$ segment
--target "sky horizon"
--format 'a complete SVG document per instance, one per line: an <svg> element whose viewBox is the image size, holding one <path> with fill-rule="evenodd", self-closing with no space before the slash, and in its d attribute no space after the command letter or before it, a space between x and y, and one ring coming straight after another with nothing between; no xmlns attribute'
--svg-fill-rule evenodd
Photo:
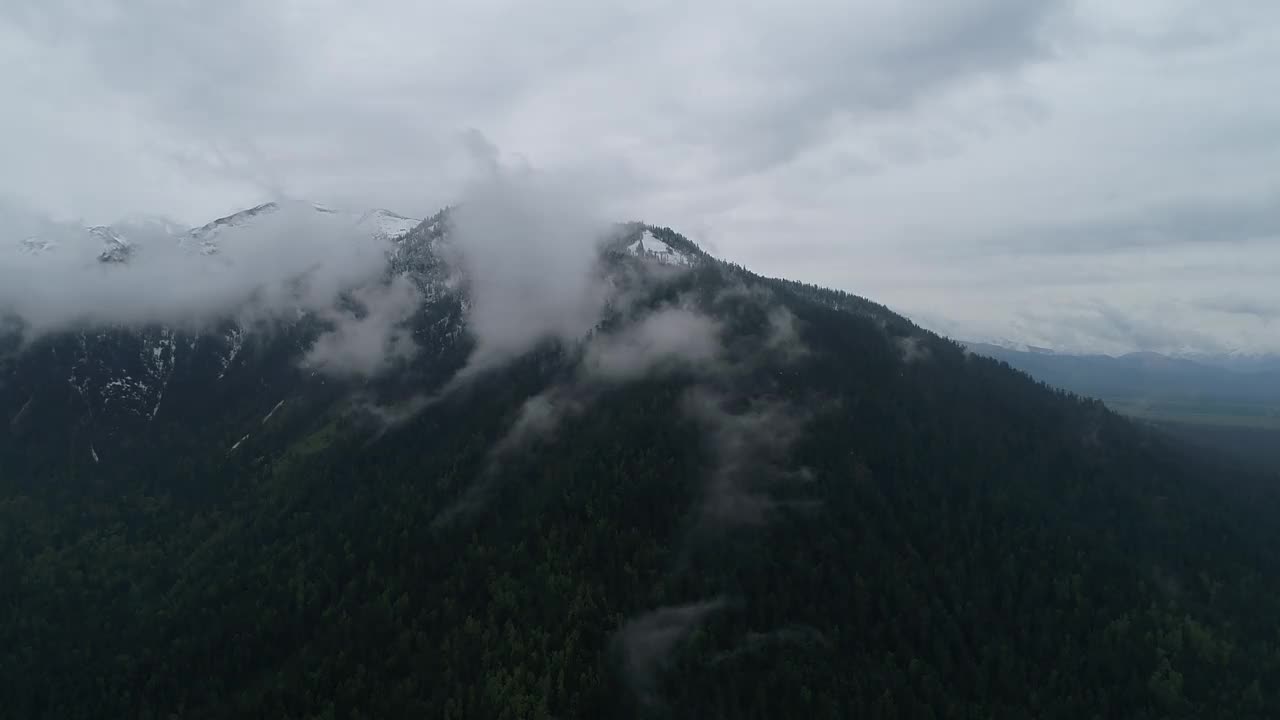
<svg viewBox="0 0 1280 720"><path fill-rule="evenodd" d="M376 0L356 9L334 2L190 4L116 0L87 6L67 0L19 0L0 9L0 89L15 109L0 119L0 198L8 204L96 225L137 213L164 215L193 227L275 197L303 198L353 209L379 207L421 218L454 201L487 164L531 167L574 179L598 212L673 227L713 253L762 273L840 288L888 305L927 327L957 338L1013 341L1074 352L1280 352L1280 177L1280 103L1267 69L1280 65L1280 5L1236 0L1210 5L1179 0L1081 1L964 0L954 3L799 2L782 9L766 3L601 3L564 0L537 8L499 0L422 7L406 0Z"/></svg>

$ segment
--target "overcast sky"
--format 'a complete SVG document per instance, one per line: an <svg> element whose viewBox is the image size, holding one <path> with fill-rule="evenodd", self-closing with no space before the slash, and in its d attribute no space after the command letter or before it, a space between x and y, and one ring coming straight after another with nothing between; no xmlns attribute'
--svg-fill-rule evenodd
<svg viewBox="0 0 1280 720"><path fill-rule="evenodd" d="M283 194L358 209L377 205L420 217L455 199L483 154L495 150L503 161L572 174L591 184L611 215L672 226L717 254L761 272L839 287L890 305L927 326L960 337L1009 339L1078 350L1280 351L1280 3L1270 0L1066 0L611 2L584 0L530 3L511 0L318 2L5 0L0 12L0 197L60 216L101 224L133 212L162 214L193 225Z"/></svg>

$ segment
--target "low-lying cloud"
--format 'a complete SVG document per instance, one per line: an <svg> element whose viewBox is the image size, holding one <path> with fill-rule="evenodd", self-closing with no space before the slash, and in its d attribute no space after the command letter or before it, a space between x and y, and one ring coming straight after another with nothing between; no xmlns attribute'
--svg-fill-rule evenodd
<svg viewBox="0 0 1280 720"><path fill-rule="evenodd" d="M722 350L719 339L719 325L708 317L686 308L670 307L660 309L621 329L595 334L582 346L575 349L580 356L568 378L551 386L524 402L507 432L494 444L487 464L481 475L462 497L433 520L433 526L444 527L482 508L500 480L500 473L508 459L533 444L553 437L566 420L586 413L607 390L620 384L668 372L715 369Z"/></svg>
<svg viewBox="0 0 1280 720"><path fill-rule="evenodd" d="M492 493L506 461L532 444L552 438L566 420L587 413L608 390L625 383L676 372L706 373L721 369L720 361L723 351L720 339L721 326L709 317L686 307L664 307L654 311L619 329L598 332L570 349L571 372L566 378L524 401L508 431L494 444L486 467L475 483L461 499L438 515L432 524L443 527L481 508Z"/></svg>
<svg viewBox="0 0 1280 720"><path fill-rule="evenodd" d="M925 344L923 338L919 336L900 336L892 340L899 353L903 362L909 365L918 362L926 360L930 357L929 347Z"/></svg>
<svg viewBox="0 0 1280 720"><path fill-rule="evenodd" d="M715 360L721 351L718 324L708 316L683 308L665 308L648 315L619 333L597 336L588 344L582 364L582 371L588 378L606 381L625 381L642 377L663 366L709 363Z"/></svg>
<svg viewBox="0 0 1280 720"><path fill-rule="evenodd" d="M765 346L769 350L781 354L784 360L796 360L806 355L808 351L801 339L798 325L798 321L793 313L785 307L780 305L771 309L768 315L768 325Z"/></svg>
<svg viewBox="0 0 1280 720"><path fill-rule="evenodd" d="M358 216L322 211L302 202L282 202L271 212L262 212L239 226L219 234L215 253L184 231L156 219L140 219L114 225L111 231L127 241L126 262L101 262L100 255L111 242L105 233L91 231L73 223L60 222L8 205L0 207L0 314L19 317L29 336L74 327L159 323L192 328L230 316L253 319L295 315L298 310L328 310L339 294L376 278L385 268L385 247L357 224Z"/></svg>
<svg viewBox="0 0 1280 720"><path fill-rule="evenodd" d="M759 399L745 403L732 401L729 397L708 389L695 389L685 397L684 412L704 426L711 447L714 464L705 488L700 526L708 528L724 528L765 523L778 504L769 494L770 486L786 475L783 467L786 453L799 435L803 423L796 411L781 401Z"/></svg>
<svg viewBox="0 0 1280 720"><path fill-rule="evenodd" d="M666 668L676 648L696 627L712 613L724 607L725 603L721 598L692 604L659 608L628 621L618 632L617 641L620 651L623 676L641 705L652 707L659 704L661 699L658 684L660 672Z"/></svg>
<svg viewBox="0 0 1280 720"><path fill-rule="evenodd" d="M409 359L417 350L410 331L405 324L419 306L421 296L415 285L406 276L396 276L390 282L356 289L350 295L351 306L342 308L330 307L320 312L321 317L332 324L332 329L319 336L304 358L303 364L333 376L344 377L359 376L368 377L380 373L396 361Z"/></svg>
<svg viewBox="0 0 1280 720"><path fill-rule="evenodd" d="M495 165L482 179L473 183L451 215L451 258L462 269L470 305L467 313L468 329L476 340L475 350L458 378L465 379L524 353L546 340L574 341L582 337L598 323L608 294L599 267L598 245L611 225L600 217L590 195L566 178L528 168L503 168Z"/></svg>
<svg viewBox="0 0 1280 720"><path fill-rule="evenodd" d="M565 418L585 412L605 390L615 385L672 371L715 368L722 351L719 324L707 316L686 308L670 307L660 309L617 331L593 335L581 350L581 359L569 380L555 385L526 401L507 435L496 445L496 454L501 455L523 447L529 442L552 435Z"/></svg>

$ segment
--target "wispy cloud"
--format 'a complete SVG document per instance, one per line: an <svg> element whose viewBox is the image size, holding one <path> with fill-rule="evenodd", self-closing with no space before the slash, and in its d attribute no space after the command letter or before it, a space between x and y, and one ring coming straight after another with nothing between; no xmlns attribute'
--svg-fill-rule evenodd
<svg viewBox="0 0 1280 720"><path fill-rule="evenodd" d="M495 167L469 188L451 215L450 250L462 270L469 306L467 314L468 330L476 339L475 350L459 377L464 379L525 353L544 340L577 341L598 323L608 293L600 268L598 247L611 225L598 215L589 190L573 186L568 178L531 169Z"/></svg>
<svg viewBox="0 0 1280 720"><path fill-rule="evenodd" d="M345 306L325 308L319 315L332 327L319 336L303 358L303 365L337 377L368 377L379 374L395 362L410 359L418 349L405 323L418 308L422 298L413 282L404 276L396 276L388 283L362 287L352 291Z"/></svg>
<svg viewBox="0 0 1280 720"><path fill-rule="evenodd" d="M725 603L721 598L691 604L658 608L630 620L619 630L616 641L620 649L622 672L637 700L646 707L654 707L662 704L659 684L661 671L665 669L678 646L697 626L713 613L723 608Z"/></svg>
<svg viewBox="0 0 1280 720"><path fill-rule="evenodd" d="M763 399L746 399L699 387L689 392L684 401L685 412L702 425L708 439L713 461L706 483L698 528L700 532L764 524L778 505L772 494L781 480L786 479L787 452L798 437L804 424L804 417L798 409L781 400Z"/></svg>
<svg viewBox="0 0 1280 720"><path fill-rule="evenodd" d="M667 307L648 314L619 332L598 334L586 345L581 371L587 379L609 382L620 382L640 378L666 365L712 364L721 353L718 323L707 315L682 307Z"/></svg>

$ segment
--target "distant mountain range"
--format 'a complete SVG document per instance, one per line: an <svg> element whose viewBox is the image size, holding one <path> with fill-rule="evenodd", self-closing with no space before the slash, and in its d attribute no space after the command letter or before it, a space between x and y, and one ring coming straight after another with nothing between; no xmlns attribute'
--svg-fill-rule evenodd
<svg viewBox="0 0 1280 720"><path fill-rule="evenodd" d="M1018 349L986 343L965 342L971 351L1001 360L1047 384L1080 394L1106 399L1157 399L1212 400L1243 403L1280 402L1280 357L1264 355L1251 356L1203 355L1194 359L1149 352L1138 352L1118 356L1064 354L1041 348Z"/></svg>

